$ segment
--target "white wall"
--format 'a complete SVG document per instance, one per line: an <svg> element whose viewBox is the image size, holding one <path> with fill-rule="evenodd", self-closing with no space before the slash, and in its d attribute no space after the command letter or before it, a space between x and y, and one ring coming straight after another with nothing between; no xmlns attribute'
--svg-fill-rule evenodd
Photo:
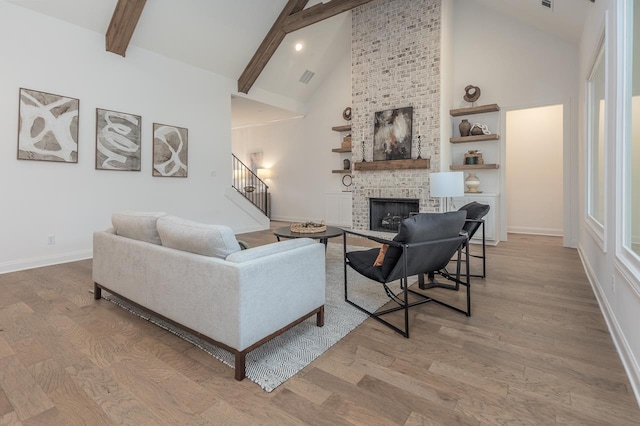
<svg viewBox="0 0 640 426"><path fill-rule="evenodd" d="M88 257L92 251L92 231L109 227L111 212L122 210L165 211L195 220L226 224L238 231L256 229L258 224L224 196L224 191L231 183L230 94L235 88L235 82L131 46L125 58L104 51L104 36L0 1L0 55L3 64L0 79L0 180L2 198L2 219L0 227L0 273L20 269ZM17 160L18 93L21 87L77 98L80 102L78 164ZM95 111L96 107L142 115L142 172L95 171ZM151 177L152 122L164 123L189 128L189 178L155 178ZM47 245L48 234L56 235L56 245Z"/></svg>
<svg viewBox="0 0 640 426"><path fill-rule="evenodd" d="M335 169L342 169L342 159L349 158L348 154L331 153L331 149L340 147L342 134L332 131L331 127L347 123L342 118L342 112L344 108L351 105L351 57L347 54L335 67L333 73L325 79L325 82L311 98L308 105L308 113L305 117L267 125L236 129L232 130L233 152L243 160L250 152L263 151L264 166L272 168L274 177L267 181L271 192L272 219L290 221L323 220L325 215L325 194L331 192L340 192L343 188L341 181L342 175L331 173Z"/></svg>
<svg viewBox="0 0 640 426"><path fill-rule="evenodd" d="M626 255L623 243L625 237L622 221L624 205L622 201L625 158L623 148L626 136L621 119L624 115L621 90L627 97L631 90L622 86L621 56L624 52L623 43L628 37L622 30L621 21L630 14L621 10L625 0L601 0L589 7L580 46L580 69L578 75L580 86L580 121L578 129L580 144L580 168L579 172L580 190L580 231L578 248L588 276L600 305L638 400L640 400L640 334L637 327L640 322L640 263L635 257ZM603 232L591 231L592 227L586 216L585 196L587 191L586 140L586 82L591 70L603 31L605 35L606 57L605 55L607 106L605 136L605 220Z"/></svg>
<svg viewBox="0 0 640 426"><path fill-rule="evenodd" d="M507 205L507 224L509 232L562 236L563 230L563 109L561 104L545 107L508 111L506 115L506 162L509 166L506 171Z"/></svg>
<svg viewBox="0 0 640 426"><path fill-rule="evenodd" d="M571 234L567 245L575 246L577 242L577 212L572 210L577 204L577 168L571 168L570 160L577 157L577 135L569 129L577 129L578 71L578 47L550 34L545 33L502 14L498 11L482 7L478 2L464 0L455 0L454 24L453 107L469 106L463 99L465 85L473 84L480 87L482 92L478 105L496 103L500 105L502 114L500 135L502 139L497 143L483 145L483 152L499 160L501 169L478 172L483 189L490 192L505 192L505 169L510 166L504 162L503 153L495 153L494 150L501 150L505 142L504 115L508 110L563 103L566 124L565 133L565 170L573 171L565 176L566 199L565 204L565 231ZM501 218L506 218L505 194L501 194ZM506 240L506 226L499 226L503 234L500 240Z"/></svg>

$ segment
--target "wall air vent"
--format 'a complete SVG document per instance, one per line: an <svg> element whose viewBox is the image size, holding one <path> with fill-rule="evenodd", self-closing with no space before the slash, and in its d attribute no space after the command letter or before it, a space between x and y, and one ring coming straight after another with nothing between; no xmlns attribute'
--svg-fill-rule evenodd
<svg viewBox="0 0 640 426"><path fill-rule="evenodd" d="M548 10L553 10L553 0L541 0L541 5L545 8L550 9Z"/></svg>
<svg viewBox="0 0 640 426"><path fill-rule="evenodd" d="M305 71L300 78L299 81L305 84L308 84L315 74L315 73L309 70L305 70Z"/></svg>

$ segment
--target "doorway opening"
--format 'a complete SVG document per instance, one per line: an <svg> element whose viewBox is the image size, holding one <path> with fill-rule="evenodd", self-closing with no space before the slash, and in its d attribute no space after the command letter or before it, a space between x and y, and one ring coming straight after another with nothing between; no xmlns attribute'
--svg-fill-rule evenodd
<svg viewBox="0 0 640 426"><path fill-rule="evenodd" d="M517 233L560 236L564 236L563 211L564 198L563 161L564 134L563 127L563 104L507 111L506 116L506 214L507 233Z"/></svg>

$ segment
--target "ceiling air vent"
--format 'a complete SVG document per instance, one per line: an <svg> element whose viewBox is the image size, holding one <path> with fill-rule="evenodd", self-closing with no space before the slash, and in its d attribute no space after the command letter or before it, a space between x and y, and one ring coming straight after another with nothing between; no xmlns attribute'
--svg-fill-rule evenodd
<svg viewBox="0 0 640 426"><path fill-rule="evenodd" d="M309 70L305 70L305 71L300 78L299 81L305 84L308 84L315 74L315 73Z"/></svg>
<svg viewBox="0 0 640 426"><path fill-rule="evenodd" d="M553 9L553 0L541 0L541 4L543 7L548 9L551 10Z"/></svg>

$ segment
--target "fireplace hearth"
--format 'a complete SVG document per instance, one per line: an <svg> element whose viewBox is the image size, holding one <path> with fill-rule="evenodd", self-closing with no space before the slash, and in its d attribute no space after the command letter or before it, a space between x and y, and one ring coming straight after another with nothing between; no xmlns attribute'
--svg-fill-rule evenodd
<svg viewBox="0 0 640 426"><path fill-rule="evenodd" d="M408 217L413 213L419 213L419 199L413 199L377 198L369 198L369 205L370 230L375 231L391 232L395 233L398 232L401 220Z"/></svg>

